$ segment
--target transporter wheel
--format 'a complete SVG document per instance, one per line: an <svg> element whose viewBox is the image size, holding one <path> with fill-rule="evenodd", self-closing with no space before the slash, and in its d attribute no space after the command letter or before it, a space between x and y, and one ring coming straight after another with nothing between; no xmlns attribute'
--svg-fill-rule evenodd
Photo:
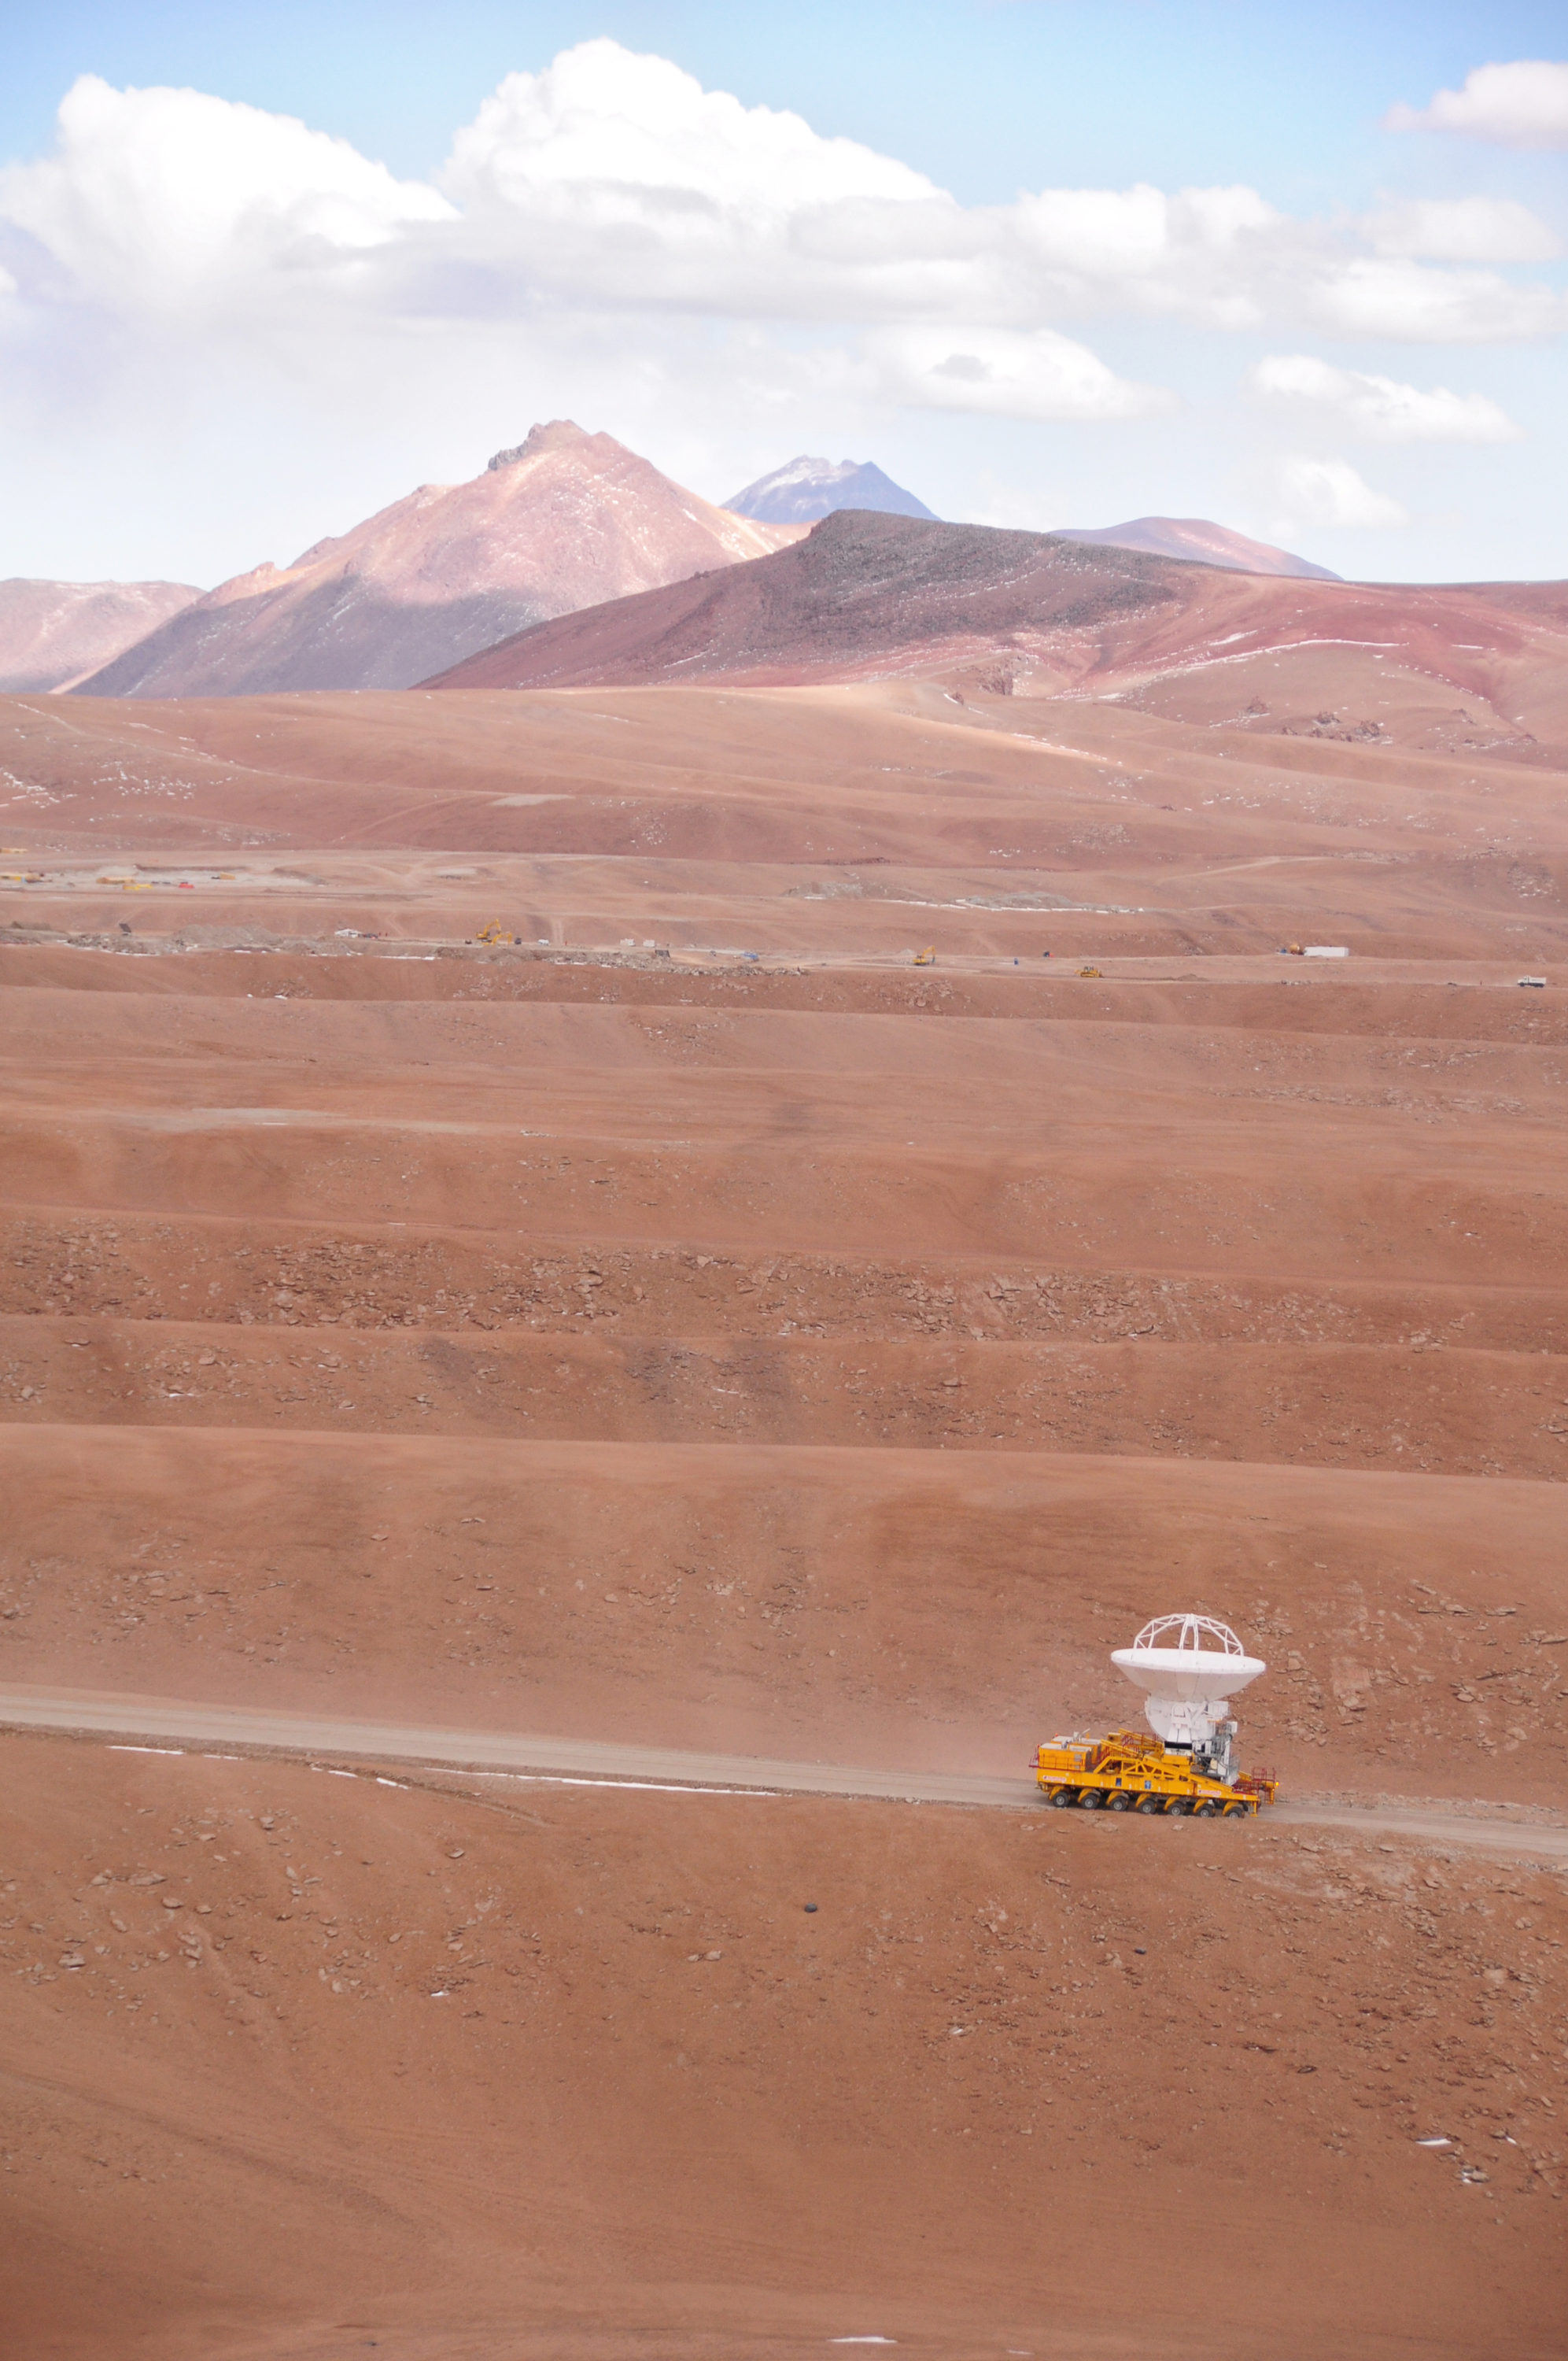
<svg viewBox="0 0 1568 2361"><path fill-rule="evenodd" d="M1212 1800L1206 1800L1198 1804L1195 1808L1195 1817L1216 1817L1220 1807Z"/></svg>
<svg viewBox="0 0 1568 2361"><path fill-rule="evenodd" d="M1224 1807L1223 1816L1237 1820L1245 1820L1251 1816L1247 1805L1231 1805Z"/></svg>
<svg viewBox="0 0 1568 2361"><path fill-rule="evenodd" d="M1168 1806L1168 1810L1171 1815L1185 1816L1192 1814L1193 1806L1191 1798L1179 1795L1171 1798Z"/></svg>
<svg viewBox="0 0 1568 2361"><path fill-rule="evenodd" d="M1119 1812L1126 1812L1130 1807L1133 1800L1130 1795L1123 1791L1111 1794L1106 1800L1106 1808Z"/></svg>
<svg viewBox="0 0 1568 2361"><path fill-rule="evenodd" d="M1051 1806L1058 1808L1071 1806L1076 1800L1075 1791L1069 1787L1061 1786L1052 1791L1048 1799Z"/></svg>
<svg viewBox="0 0 1568 2361"><path fill-rule="evenodd" d="M1091 1787L1083 1790L1080 1796L1080 1803L1082 1808L1093 1809L1102 1807L1104 1800L1102 1790Z"/></svg>
<svg viewBox="0 0 1568 2361"><path fill-rule="evenodd" d="M1157 1794L1149 1793L1140 1795L1136 1800L1135 1808L1140 1812L1146 1814L1158 1814L1164 1810L1164 1798Z"/></svg>

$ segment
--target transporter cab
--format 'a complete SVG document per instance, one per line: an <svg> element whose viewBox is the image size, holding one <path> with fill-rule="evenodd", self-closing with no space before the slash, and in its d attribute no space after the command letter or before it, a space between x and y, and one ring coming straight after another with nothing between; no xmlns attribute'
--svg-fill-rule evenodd
<svg viewBox="0 0 1568 2361"><path fill-rule="evenodd" d="M1101 1739L1059 1737L1039 1747L1033 1764L1042 1794L1053 1806L1244 1818L1274 1802L1278 1784L1269 1771L1241 1772L1235 1758L1236 1722L1229 1711L1229 1699L1266 1669L1264 1661L1248 1657L1234 1631L1205 1616L1172 1615L1154 1620L1112 1661L1146 1692L1145 1713L1153 1735L1124 1730Z"/></svg>

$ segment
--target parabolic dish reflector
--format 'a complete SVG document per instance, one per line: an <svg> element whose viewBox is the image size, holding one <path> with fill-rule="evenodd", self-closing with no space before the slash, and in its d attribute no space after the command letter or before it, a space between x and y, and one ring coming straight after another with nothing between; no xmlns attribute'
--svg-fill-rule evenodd
<svg viewBox="0 0 1568 2361"><path fill-rule="evenodd" d="M1194 1615L1173 1615L1156 1619L1140 1631L1131 1648L1113 1652L1113 1663L1144 1691L1152 1703L1146 1709L1153 1727L1169 1738L1190 1726L1194 1735L1222 1719L1223 1704L1267 1669L1265 1661L1248 1656L1235 1633L1212 1619ZM1157 1718L1155 1701L1164 1709Z"/></svg>

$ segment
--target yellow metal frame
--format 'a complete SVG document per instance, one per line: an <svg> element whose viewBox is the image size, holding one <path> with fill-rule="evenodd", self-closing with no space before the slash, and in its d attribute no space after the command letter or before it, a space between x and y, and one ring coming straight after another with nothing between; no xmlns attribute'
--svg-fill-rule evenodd
<svg viewBox="0 0 1568 2361"><path fill-rule="evenodd" d="M1194 1768L1189 1756L1167 1750L1157 1738L1139 1732L1119 1731L1097 1740L1060 1739L1039 1747L1035 1766L1038 1785L1048 1801L1082 1803L1093 1796L1096 1807L1195 1814L1206 1817L1255 1817L1264 1802L1273 1803L1278 1784L1266 1773L1245 1776L1230 1786Z"/></svg>

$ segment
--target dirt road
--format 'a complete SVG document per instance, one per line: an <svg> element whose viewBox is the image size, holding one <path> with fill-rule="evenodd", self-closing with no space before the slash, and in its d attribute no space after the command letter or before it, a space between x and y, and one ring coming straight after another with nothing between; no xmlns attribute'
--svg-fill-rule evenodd
<svg viewBox="0 0 1568 2361"><path fill-rule="evenodd" d="M477 1731L212 1707L181 1701L60 1690L0 1688L0 1728L132 1743L394 1763L624 1786L801 1795L999 1808L1035 1808L1039 1794L1030 1779L869 1769L849 1765L712 1753L502 1731ZM1454 1844L1568 1862L1568 1828L1492 1816L1307 1799L1283 1801L1268 1815L1273 1825L1331 1826L1425 1843Z"/></svg>

